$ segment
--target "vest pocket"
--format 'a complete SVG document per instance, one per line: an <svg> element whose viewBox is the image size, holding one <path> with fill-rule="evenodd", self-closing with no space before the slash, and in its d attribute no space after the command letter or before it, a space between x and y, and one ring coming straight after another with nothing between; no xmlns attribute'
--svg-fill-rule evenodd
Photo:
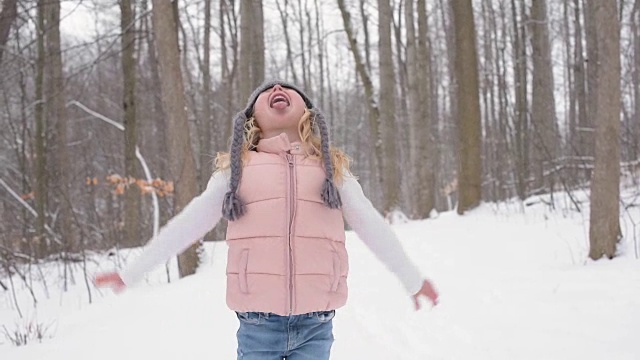
<svg viewBox="0 0 640 360"><path fill-rule="evenodd" d="M340 278L341 266L339 257L337 253L333 253L333 282L331 288L331 292L336 292L338 288Z"/></svg>
<svg viewBox="0 0 640 360"><path fill-rule="evenodd" d="M245 294L248 293L247 278L247 269L248 261L249 249L244 249L241 254L239 264L239 281L240 291Z"/></svg>

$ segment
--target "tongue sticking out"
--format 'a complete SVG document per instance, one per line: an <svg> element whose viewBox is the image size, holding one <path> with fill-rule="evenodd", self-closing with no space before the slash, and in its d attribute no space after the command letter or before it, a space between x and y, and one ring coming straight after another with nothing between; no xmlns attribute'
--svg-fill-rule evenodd
<svg viewBox="0 0 640 360"><path fill-rule="evenodd" d="M284 100L280 100L273 103L272 108L279 110L285 109L288 105L286 101Z"/></svg>

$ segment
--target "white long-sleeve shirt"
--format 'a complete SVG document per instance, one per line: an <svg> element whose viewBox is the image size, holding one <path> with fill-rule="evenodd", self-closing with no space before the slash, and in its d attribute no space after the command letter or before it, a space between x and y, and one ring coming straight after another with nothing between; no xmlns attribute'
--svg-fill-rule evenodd
<svg viewBox="0 0 640 360"><path fill-rule="evenodd" d="M145 273L180 253L215 227L222 216L221 210L224 196L228 189L228 172L216 172L209 181L205 190L191 201L182 211L169 221L147 245L142 254L127 266L121 274L124 283L129 286L139 281ZM416 294L420 289L424 279L415 265L408 257L394 232L364 194L360 185L356 179L346 175L339 190L342 201L342 212L346 221L370 250L397 276L409 294Z"/></svg>

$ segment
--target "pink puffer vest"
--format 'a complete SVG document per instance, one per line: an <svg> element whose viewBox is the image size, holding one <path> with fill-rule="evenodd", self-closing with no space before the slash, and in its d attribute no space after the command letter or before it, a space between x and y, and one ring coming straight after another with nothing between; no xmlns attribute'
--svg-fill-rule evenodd
<svg viewBox="0 0 640 360"><path fill-rule="evenodd" d="M286 134L261 140L257 152L250 152L249 160L244 163L238 194L245 204L246 212L239 220L229 222L227 232L228 254L227 277L227 303L230 309L242 312L250 311L269 312L281 315L292 315L337 309L346 303L347 291L348 256L345 247L344 224L341 209L329 209L320 198L321 189L325 174L320 161L306 158L298 143L290 144Z"/></svg>

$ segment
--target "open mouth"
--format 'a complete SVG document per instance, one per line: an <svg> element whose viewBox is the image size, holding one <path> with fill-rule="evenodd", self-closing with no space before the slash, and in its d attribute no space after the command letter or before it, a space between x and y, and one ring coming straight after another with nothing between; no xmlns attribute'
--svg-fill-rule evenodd
<svg viewBox="0 0 640 360"><path fill-rule="evenodd" d="M290 103L288 97L282 93L274 93L271 97L269 103L271 108L280 109L282 109L290 105Z"/></svg>

